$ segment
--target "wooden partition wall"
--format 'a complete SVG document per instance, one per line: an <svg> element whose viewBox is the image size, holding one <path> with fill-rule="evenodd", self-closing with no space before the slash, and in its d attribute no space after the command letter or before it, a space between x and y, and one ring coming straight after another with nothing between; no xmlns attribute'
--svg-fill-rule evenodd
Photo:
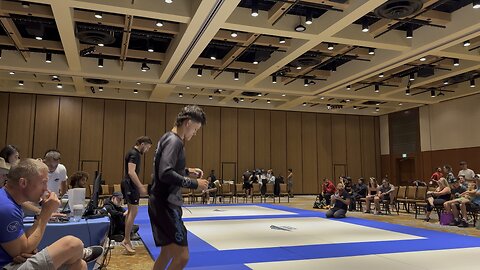
<svg viewBox="0 0 480 270"><path fill-rule="evenodd" d="M203 106L207 116L207 123L186 146L188 166L202 167L206 174L213 168L221 178L223 168L235 168L238 182L243 171L255 168L273 169L275 173L285 176L288 168L292 168L295 175L294 189L296 194L313 194L319 191L318 181L325 177L331 178L349 174L352 178L380 176L379 121L376 117L244 109ZM183 105L146 102L9 93L0 93L0 143L19 146L21 157L41 157L48 148L58 148L62 154L62 163L66 165L69 174L82 168L91 174L99 167L107 184L119 183L123 176L123 160L125 152L134 145L136 136L146 135L151 137L155 144L142 160L141 180L145 183L150 183L151 179L154 149L161 135L172 127L174 120Z"/></svg>

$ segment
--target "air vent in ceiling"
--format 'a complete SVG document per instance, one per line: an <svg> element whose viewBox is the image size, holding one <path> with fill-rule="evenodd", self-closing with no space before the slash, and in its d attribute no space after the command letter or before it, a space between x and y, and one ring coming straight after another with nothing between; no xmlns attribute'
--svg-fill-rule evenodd
<svg viewBox="0 0 480 270"><path fill-rule="evenodd" d="M420 11L423 6L422 0L389 0L374 10L375 14L380 17L390 19L401 19L412 15Z"/></svg>
<svg viewBox="0 0 480 270"><path fill-rule="evenodd" d="M321 59L316 57L308 56L302 56L298 58L291 62L291 65L298 67L298 66L303 67L313 66L317 65L321 63Z"/></svg>
<svg viewBox="0 0 480 270"><path fill-rule="evenodd" d="M104 79L88 78L86 78L85 81L92 84L100 85L104 85L109 83L109 81Z"/></svg>
<svg viewBox="0 0 480 270"><path fill-rule="evenodd" d="M107 31L89 30L80 30L77 34L78 39L82 42L93 45L104 44L104 45L111 44L115 42L115 37L111 33Z"/></svg>
<svg viewBox="0 0 480 270"><path fill-rule="evenodd" d="M246 91L242 92L243 97L244 96L251 97L259 96L258 95L262 93L257 92Z"/></svg>

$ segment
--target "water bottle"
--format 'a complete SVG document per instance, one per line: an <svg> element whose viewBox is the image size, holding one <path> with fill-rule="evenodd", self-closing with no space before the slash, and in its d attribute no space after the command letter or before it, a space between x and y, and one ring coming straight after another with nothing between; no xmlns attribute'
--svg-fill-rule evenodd
<svg viewBox="0 0 480 270"><path fill-rule="evenodd" d="M77 204L73 206L73 221L78 222L80 221L82 216L84 212L84 208L83 204Z"/></svg>

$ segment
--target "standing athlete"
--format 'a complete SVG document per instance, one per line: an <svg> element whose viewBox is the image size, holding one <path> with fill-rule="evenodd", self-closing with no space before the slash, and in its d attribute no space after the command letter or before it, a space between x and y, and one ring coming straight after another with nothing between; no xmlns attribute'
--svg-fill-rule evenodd
<svg viewBox="0 0 480 270"><path fill-rule="evenodd" d="M149 200L149 205L148 210L152 227L152 231L156 246L161 246L161 252L154 265L153 269L164 270L171 260L169 269L183 269L186 265L189 258L189 254L187 238L187 231L182 220L182 200L181 187L185 188L206 190L209 182L203 178L203 170L196 168L186 168L186 164L184 142L189 141L206 122L206 115L200 107L194 105L190 105L183 108L176 118L175 125L171 131L163 135L158 143L155 155L154 168L154 177L153 184Z"/></svg>
<svg viewBox="0 0 480 270"><path fill-rule="evenodd" d="M134 254L135 252L130 239L132 229L135 218L138 212L138 208L139 200L141 195L147 195L147 191L141 182L138 176L140 172L141 159L141 155L148 151L153 143L150 138L146 136L142 136L137 138L135 146L125 155L125 176L121 184L122 192L128 207L126 214L124 240L121 242L128 254Z"/></svg>

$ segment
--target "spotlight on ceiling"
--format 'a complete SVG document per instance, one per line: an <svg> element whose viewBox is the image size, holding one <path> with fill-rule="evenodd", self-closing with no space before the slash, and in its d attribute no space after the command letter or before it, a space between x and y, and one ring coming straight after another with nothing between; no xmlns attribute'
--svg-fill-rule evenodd
<svg viewBox="0 0 480 270"><path fill-rule="evenodd" d="M232 38L236 38L238 35L238 33L234 31L232 31L230 35Z"/></svg>
<svg viewBox="0 0 480 270"><path fill-rule="evenodd" d="M269 100L267 100L267 104L270 104L272 102Z"/></svg>
<svg viewBox="0 0 480 270"><path fill-rule="evenodd" d="M307 87L309 86L309 82L308 79L304 79L304 86Z"/></svg>
<svg viewBox="0 0 480 270"><path fill-rule="evenodd" d="M161 27L165 24L160 20L157 20L155 24L157 27Z"/></svg>
<svg viewBox="0 0 480 270"><path fill-rule="evenodd" d="M234 80L238 81L239 79L239 72L234 72Z"/></svg>
<svg viewBox="0 0 480 270"><path fill-rule="evenodd" d="M301 105L305 107L306 105L307 107L307 103L305 102Z"/></svg>
<svg viewBox="0 0 480 270"><path fill-rule="evenodd" d="M347 85L346 90L351 90L351 85Z"/></svg>
<svg viewBox="0 0 480 270"><path fill-rule="evenodd" d="M134 89L133 92L134 94L138 94L138 90L136 89Z"/></svg>
<svg viewBox="0 0 480 270"><path fill-rule="evenodd" d="M436 97L436 94L434 89L433 89L429 91L431 92L430 93L432 98Z"/></svg>
<svg viewBox="0 0 480 270"><path fill-rule="evenodd" d="M410 93L410 89L406 89L405 94L406 96L410 96L411 92Z"/></svg>
<svg viewBox="0 0 480 270"><path fill-rule="evenodd" d="M459 59L458 58L454 58L453 61L453 65L455 66L459 66L460 64Z"/></svg>
<svg viewBox="0 0 480 270"><path fill-rule="evenodd" d="M381 92L380 91L380 86L377 84L375 84L374 88L374 92L377 93Z"/></svg>
<svg viewBox="0 0 480 270"><path fill-rule="evenodd" d="M448 80L444 80L443 84L446 85L450 84L449 83L449 81Z"/></svg>
<svg viewBox="0 0 480 270"><path fill-rule="evenodd" d="M295 29L296 32L304 32L306 29L306 27L301 24L300 24L296 26Z"/></svg>
<svg viewBox="0 0 480 270"><path fill-rule="evenodd" d="M141 66L141 71L144 72L149 71L150 69L150 68L147 64L146 62L143 62Z"/></svg>
<svg viewBox="0 0 480 270"><path fill-rule="evenodd" d="M103 14L100 12L95 12L94 17L98 19L102 19L103 18Z"/></svg>
<svg viewBox="0 0 480 270"><path fill-rule="evenodd" d="M406 32L406 38L408 39L412 39L413 37L413 30L410 28L408 28Z"/></svg>
<svg viewBox="0 0 480 270"><path fill-rule="evenodd" d="M251 15L252 17L256 17L260 14L259 13L258 14L259 10L257 6L253 6L251 9Z"/></svg>
<svg viewBox="0 0 480 270"><path fill-rule="evenodd" d="M170 4L173 3L173 0L165 0L165 4L166 3Z"/></svg>
<svg viewBox="0 0 480 270"><path fill-rule="evenodd" d="M415 74L413 73L412 72L409 76L409 81L414 81L415 79Z"/></svg>
<svg viewBox="0 0 480 270"><path fill-rule="evenodd" d="M203 71L203 69L202 68L198 68L197 71L197 77L202 77Z"/></svg>
<svg viewBox="0 0 480 270"><path fill-rule="evenodd" d="M58 83L57 86L57 88L62 89L63 87L64 86L60 83Z"/></svg>
<svg viewBox="0 0 480 270"><path fill-rule="evenodd" d="M102 58L98 58L98 66L99 68L103 68L104 66L104 59Z"/></svg>
<svg viewBox="0 0 480 270"><path fill-rule="evenodd" d="M14 71L10 71L9 73L10 75L14 75L16 73Z"/></svg>
<svg viewBox="0 0 480 270"><path fill-rule="evenodd" d="M103 92L104 89L101 85L98 90L100 91L98 92Z"/></svg>
<svg viewBox="0 0 480 270"><path fill-rule="evenodd" d="M281 44L285 44L286 43L286 39L284 37L280 37L279 39L279 43Z"/></svg>
<svg viewBox="0 0 480 270"><path fill-rule="evenodd" d="M384 73L382 73L384 72L380 73L378 77L383 78L384 77Z"/></svg>
<svg viewBox="0 0 480 270"><path fill-rule="evenodd" d="M213 96L211 95L209 95L209 100L212 100L213 98Z"/></svg>
<svg viewBox="0 0 480 270"><path fill-rule="evenodd" d="M244 102L244 98L240 98L240 102Z"/></svg>
<svg viewBox="0 0 480 270"><path fill-rule="evenodd" d="M366 20L362 22L362 32L367 33L365 32L369 32L369 25L368 20L367 22Z"/></svg>
<svg viewBox="0 0 480 270"><path fill-rule="evenodd" d="M47 63L51 63L52 61L52 53L47 52L46 55L45 62Z"/></svg>
<svg viewBox="0 0 480 270"><path fill-rule="evenodd" d="M179 98L183 98L183 94L181 93L178 94Z"/></svg>
<svg viewBox="0 0 480 270"><path fill-rule="evenodd" d="M272 83L275 84L277 83L277 76L276 75L272 75Z"/></svg>
<svg viewBox="0 0 480 270"><path fill-rule="evenodd" d="M375 49L373 48L369 48L369 50L368 54L370 55L374 55L375 53Z"/></svg>
<svg viewBox="0 0 480 270"><path fill-rule="evenodd" d="M424 61L426 61L426 57L421 57L419 60L423 62Z"/></svg>
<svg viewBox="0 0 480 270"><path fill-rule="evenodd" d="M476 9L480 9L480 0L473 0L472 5L473 3L473 8Z"/></svg>
<svg viewBox="0 0 480 270"><path fill-rule="evenodd" d="M466 40L465 42L464 40L463 46L466 47L470 46L471 44L470 40Z"/></svg>
<svg viewBox="0 0 480 270"><path fill-rule="evenodd" d="M329 50L333 50L334 49L334 45L332 43L328 43L327 48Z"/></svg>
<svg viewBox="0 0 480 270"><path fill-rule="evenodd" d="M36 36L35 39L40 41L44 39L43 38L42 36Z"/></svg>
<svg viewBox="0 0 480 270"><path fill-rule="evenodd" d="M24 81L22 80L21 79L18 83L19 86L23 86L24 85Z"/></svg>
<svg viewBox="0 0 480 270"><path fill-rule="evenodd" d="M471 88L475 88L476 84L475 86L475 79L471 79L470 82L470 86Z"/></svg>
<svg viewBox="0 0 480 270"><path fill-rule="evenodd" d="M308 25L311 25L313 22L312 14L310 13L309 12L306 16L306 21L304 22Z"/></svg>

